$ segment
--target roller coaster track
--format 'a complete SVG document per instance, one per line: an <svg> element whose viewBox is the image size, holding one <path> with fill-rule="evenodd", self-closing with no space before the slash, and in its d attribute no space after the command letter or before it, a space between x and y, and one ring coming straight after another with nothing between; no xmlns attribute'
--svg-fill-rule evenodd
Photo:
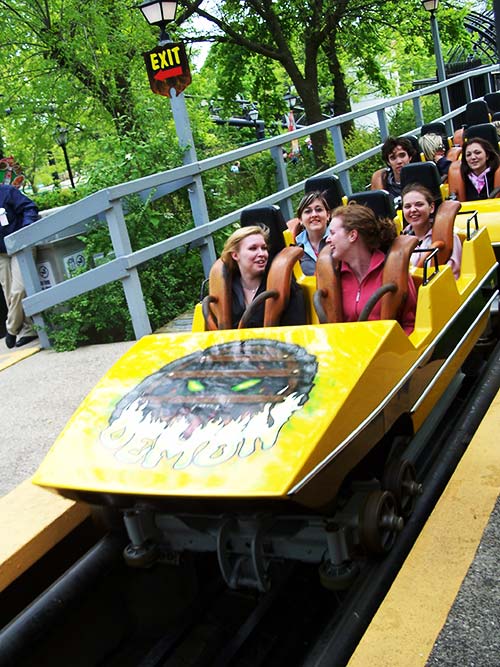
<svg viewBox="0 0 500 667"><path fill-rule="evenodd" d="M299 564L283 567L274 587L266 594L228 589L223 583L213 558L186 559L181 567L165 564L142 570L125 568L120 555L124 544L121 534L108 534L0 632L0 665L4 667L65 664L92 664L110 667L160 667L187 664L203 667L242 667L262 665L305 667L343 667L348 659L389 587L498 390L500 373L500 343L480 362L472 361L473 372L450 384L450 392L425 439L432 447L414 446L411 457L424 484L424 490L403 532L386 558L362 562L360 574L348 591L328 591L320 586L315 568Z"/></svg>
<svg viewBox="0 0 500 667"><path fill-rule="evenodd" d="M483 13L471 12L464 18L464 27L474 36L476 36L472 49L472 54L465 52L463 47L459 46L452 50L448 55L446 64L451 65L454 63L466 61L471 59L476 60L481 55L483 64L496 63L498 59L496 44L496 30L494 13L491 10Z"/></svg>

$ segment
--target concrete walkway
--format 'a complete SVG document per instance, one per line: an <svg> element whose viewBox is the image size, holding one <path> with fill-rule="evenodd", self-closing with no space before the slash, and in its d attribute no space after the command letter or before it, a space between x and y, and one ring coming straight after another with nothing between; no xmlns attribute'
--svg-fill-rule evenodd
<svg viewBox="0 0 500 667"><path fill-rule="evenodd" d="M114 363L133 345L134 341L88 346L69 352L55 352L51 350L41 350L36 341L20 348L7 349L4 338L0 340L0 497L6 494L32 475L62 429L84 398ZM155 333L168 333L191 330L192 313L185 313L160 329Z"/></svg>

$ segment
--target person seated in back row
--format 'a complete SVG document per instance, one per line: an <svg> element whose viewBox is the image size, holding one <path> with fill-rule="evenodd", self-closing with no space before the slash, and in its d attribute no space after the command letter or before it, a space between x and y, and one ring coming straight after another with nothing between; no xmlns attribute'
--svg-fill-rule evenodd
<svg viewBox="0 0 500 667"><path fill-rule="evenodd" d="M422 249L431 247L432 241L432 229L434 218L435 205L431 191L419 183L412 183L404 187L402 194L402 209L404 218L408 226L404 230L404 234L414 234L420 242L418 247ZM455 279L459 279L461 267L462 247L458 234L453 234L453 248L451 256L447 263L451 266ZM414 252L411 256L410 263L414 266L421 265L422 253Z"/></svg>
<svg viewBox="0 0 500 667"><path fill-rule="evenodd" d="M444 146L442 137L439 134L429 133L420 137L419 144L426 160L429 161L435 162L442 180L445 181L448 173L451 162L446 156L446 151Z"/></svg>
<svg viewBox="0 0 500 667"><path fill-rule="evenodd" d="M497 152L490 142L480 137L474 137L468 139L462 151L460 170L465 187L465 201L471 201L485 199L489 198L495 186L495 172L500 166L500 158ZM449 196L454 196L451 192Z"/></svg>
<svg viewBox="0 0 500 667"><path fill-rule="evenodd" d="M333 209L327 241L333 260L340 262L342 301L344 321L351 322L357 321L359 316L370 297L382 284L386 252L398 234L393 220L377 218L372 210L359 204L350 204ZM416 289L411 276L408 276L408 294L398 320L407 335L414 330L416 307ZM369 320L381 319L381 304L379 300L369 315Z"/></svg>
<svg viewBox="0 0 500 667"><path fill-rule="evenodd" d="M387 168L376 171L371 178L370 190L381 189L388 191L393 199L395 206L399 207L401 200L401 185L400 180L402 167L412 162L416 154L416 152L410 140L404 137L388 137L382 146L382 156L387 165Z"/></svg>
<svg viewBox="0 0 500 667"><path fill-rule="evenodd" d="M237 328L239 322L246 309L266 288L266 280L269 267L269 231L263 226L256 225L243 227L233 232L226 241L221 256L222 260L232 274L232 320L233 328ZM292 277L289 301L280 319L280 326L293 325L306 324L306 314L304 298L302 290ZM247 323L247 327L263 327L265 302L261 302Z"/></svg>
<svg viewBox="0 0 500 667"><path fill-rule="evenodd" d="M295 239L295 243L303 248L304 254L300 261L302 270L305 275L314 275L316 268L316 263L319 253L325 245L328 234L327 227L330 220L329 206L324 196L319 191L315 191L306 194L299 204L297 211L297 217L304 229L297 234Z"/></svg>

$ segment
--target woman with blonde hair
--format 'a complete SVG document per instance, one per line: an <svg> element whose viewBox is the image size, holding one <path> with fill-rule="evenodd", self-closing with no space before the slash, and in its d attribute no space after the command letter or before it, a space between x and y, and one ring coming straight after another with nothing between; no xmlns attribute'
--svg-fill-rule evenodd
<svg viewBox="0 0 500 667"><path fill-rule="evenodd" d="M435 162L442 180L446 180L446 179L451 162L446 156L446 151L443 143L443 139L440 135L433 133L428 133L421 136L419 140L419 144L426 160L429 161Z"/></svg>
<svg viewBox="0 0 500 667"><path fill-rule="evenodd" d="M348 322L357 321L364 307L372 295L382 284L386 252L398 234L393 220L377 218L373 211L367 207L356 203L334 209L329 227L329 235L327 240L333 260L339 262L344 320ZM410 334L414 327L416 307L416 291L412 278L408 275L408 294L398 320L406 333ZM369 320L380 320L381 312L380 300L375 306L369 316Z"/></svg>
<svg viewBox="0 0 500 667"><path fill-rule="evenodd" d="M269 232L266 227L257 224L238 229L227 239L221 255L221 259L230 271L232 279L232 316L233 328L236 328L244 312L259 294L265 291L269 260ZM289 302L280 319L280 325L297 325L306 323L305 305L302 291L292 277ZM247 327L262 327L264 318L264 301L255 310L247 323Z"/></svg>

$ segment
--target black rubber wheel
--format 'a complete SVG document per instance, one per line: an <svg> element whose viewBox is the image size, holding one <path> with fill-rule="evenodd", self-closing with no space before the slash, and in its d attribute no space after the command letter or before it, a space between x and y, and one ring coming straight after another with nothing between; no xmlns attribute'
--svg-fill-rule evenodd
<svg viewBox="0 0 500 667"><path fill-rule="evenodd" d="M360 516L360 540L362 545L370 552L374 554L381 554L388 553L391 549L397 536L397 533L401 531L404 525L404 521L397 513L397 504L394 495L388 491L375 490L368 495Z"/></svg>
<svg viewBox="0 0 500 667"><path fill-rule="evenodd" d="M405 520L410 517L414 509L417 497L422 491L421 485L417 482L415 470L413 464L405 459L397 459L390 462L385 468L382 481L382 487L393 494L396 500L398 512Z"/></svg>
<svg viewBox="0 0 500 667"><path fill-rule="evenodd" d="M329 559L320 564L318 569L321 585L325 588L333 591L346 590L353 582L359 572L359 566L353 561L345 561L340 564L333 564Z"/></svg>

